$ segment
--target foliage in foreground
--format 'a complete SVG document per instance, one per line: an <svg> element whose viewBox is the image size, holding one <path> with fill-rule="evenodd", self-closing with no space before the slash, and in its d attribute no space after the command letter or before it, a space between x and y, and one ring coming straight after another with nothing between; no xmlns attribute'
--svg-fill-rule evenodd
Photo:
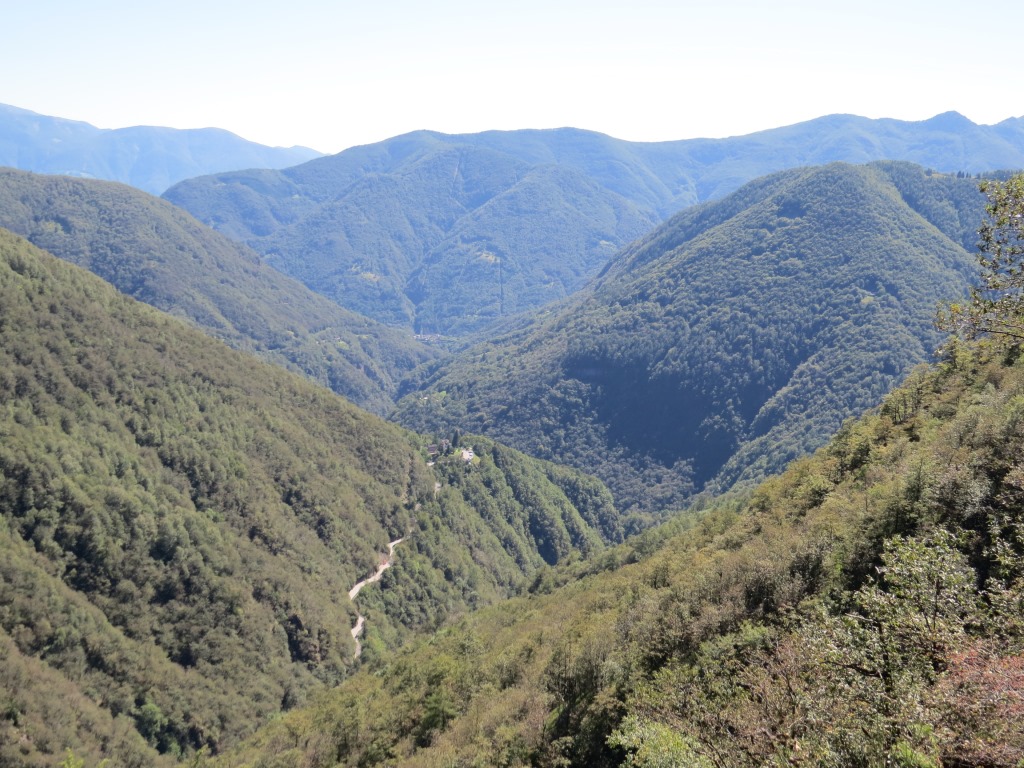
<svg viewBox="0 0 1024 768"><path fill-rule="evenodd" d="M987 198L986 217L979 231L981 281L970 289L970 302L953 304L948 311L940 313L940 326L967 339L992 336L999 340L1018 343L1024 340L1024 262L1024 174L1018 174L1004 180L985 179L979 187Z"/></svg>
<svg viewBox="0 0 1024 768"><path fill-rule="evenodd" d="M845 766L1016 766L1024 757L1024 366L1012 352L959 350L937 370L918 369L876 412L846 425L826 447L760 486L747 502L710 509L692 526L648 552L639 540L609 551L576 571L580 578L550 591L539 578L533 594L484 610L405 650L372 673L361 673L305 708L286 715L215 765L285 766L384 765L423 766L753 766L794 764Z"/></svg>

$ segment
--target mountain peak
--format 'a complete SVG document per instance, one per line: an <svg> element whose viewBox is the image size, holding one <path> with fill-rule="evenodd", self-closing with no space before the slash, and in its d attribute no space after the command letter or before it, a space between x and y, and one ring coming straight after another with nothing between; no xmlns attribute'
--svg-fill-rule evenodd
<svg viewBox="0 0 1024 768"><path fill-rule="evenodd" d="M948 111L921 122L922 124L933 128L937 128L945 130L964 130L965 128L976 127L976 124L968 118L956 111Z"/></svg>
<svg viewBox="0 0 1024 768"><path fill-rule="evenodd" d="M61 174L123 182L156 195L183 179L235 169L290 167L320 156L321 152L301 147L283 148L260 145L220 128L185 129L149 126L103 129L85 122L44 115L0 103L0 165L40 173Z"/></svg>

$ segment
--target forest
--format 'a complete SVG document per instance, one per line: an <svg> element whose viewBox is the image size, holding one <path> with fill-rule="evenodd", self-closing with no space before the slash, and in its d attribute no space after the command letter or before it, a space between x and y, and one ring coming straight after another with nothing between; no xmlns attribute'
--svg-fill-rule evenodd
<svg viewBox="0 0 1024 768"><path fill-rule="evenodd" d="M88 269L123 292L173 315L186 318L223 342L299 372L376 414L390 410L401 377L420 363L437 357L435 352L419 344L410 335L347 311L263 264L257 254L204 226L168 203L121 184L30 173L0 169L0 224L54 255Z"/></svg>
<svg viewBox="0 0 1024 768"><path fill-rule="evenodd" d="M279 711L293 708L316 689L339 682L355 665L351 632L357 612L345 594L358 579L374 570L390 539L415 531L379 590L360 597L360 612L368 618L362 664L416 632L436 628L452 615L500 600L538 567L602 549L604 538L621 539L610 496L599 482L478 438L473 465L445 455L427 466L425 438L403 431L296 375L226 347L180 321L119 294L108 284L0 229L0 512L0 631L4 644L2 764L49 765L59 743L79 744L81 754L139 766L159 762L152 750L171 757L224 748ZM69 694L54 700L45 684L26 685L40 670Z"/></svg>
<svg viewBox="0 0 1024 768"><path fill-rule="evenodd" d="M840 164L787 171L752 182L723 200L687 209L610 260L601 276L564 303L448 358L421 367L409 377L395 417L403 424L421 430L454 427L482 431L536 456L571 464L603 479L624 511L653 512L676 509L701 492L720 493L738 484L748 486L822 444L846 419L873 405L916 364L929 359L942 336L932 325L937 304L960 297L977 265L966 247L983 215L983 199L974 180L936 174L908 164L885 163L859 167Z"/></svg>
<svg viewBox="0 0 1024 768"><path fill-rule="evenodd" d="M735 141L637 145L574 129L452 136L421 131L282 170L233 171L179 183L162 199L114 182L0 169L0 765L20 768L440 766L702 766L1000 767L1024 765L1024 236L1024 177L1006 170L1016 122L948 141L970 121L949 114L915 125L840 117ZM786 161L799 133L831 148L801 155L822 165ZM896 158L849 164L856 147Z"/></svg>

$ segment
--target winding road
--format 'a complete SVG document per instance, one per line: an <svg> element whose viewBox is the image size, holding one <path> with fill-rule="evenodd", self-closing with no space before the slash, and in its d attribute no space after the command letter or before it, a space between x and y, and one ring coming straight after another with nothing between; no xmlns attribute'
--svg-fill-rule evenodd
<svg viewBox="0 0 1024 768"><path fill-rule="evenodd" d="M374 574L356 583L348 594L350 600L354 600L362 589L369 584L379 581L384 573L393 563L395 547L406 539L403 537L388 543L388 554L382 561ZM361 645L359 638L363 631L365 623L365 617L358 612L356 625L352 628L351 633L356 645L354 658L358 659L361 654Z"/></svg>

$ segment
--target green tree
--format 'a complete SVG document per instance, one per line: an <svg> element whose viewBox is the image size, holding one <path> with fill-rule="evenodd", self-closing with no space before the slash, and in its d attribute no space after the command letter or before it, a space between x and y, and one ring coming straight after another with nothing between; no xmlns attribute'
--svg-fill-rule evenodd
<svg viewBox="0 0 1024 768"><path fill-rule="evenodd" d="M695 751L689 738L679 731L661 723L645 720L635 715L627 718L623 723L608 739L608 745L628 750L623 766L631 768L709 768L714 764Z"/></svg>
<svg viewBox="0 0 1024 768"><path fill-rule="evenodd" d="M929 687L939 679L957 650L967 642L967 628L982 621L975 575L952 533L940 528L924 538L892 538L885 544L879 582L865 585L853 595L854 611L803 629L804 645L819 663L824 689L815 696L817 703L828 702L818 717L833 724L816 748L841 756L841 764L887 764L909 766L930 766L937 750L931 719L923 705Z"/></svg>
<svg viewBox="0 0 1024 768"><path fill-rule="evenodd" d="M991 335L1014 341L1024 340L1024 206L1024 172L1003 181L984 180L978 186L988 199L987 216L979 230L980 239L978 260L981 268L981 283L971 288L969 302L952 304L949 309L939 313L938 326L969 339Z"/></svg>
<svg viewBox="0 0 1024 768"><path fill-rule="evenodd" d="M419 726L417 741L420 745L429 745L435 734L444 730L450 722L458 716L459 711L449 691L444 687L433 690L427 697L424 706L424 714Z"/></svg>

